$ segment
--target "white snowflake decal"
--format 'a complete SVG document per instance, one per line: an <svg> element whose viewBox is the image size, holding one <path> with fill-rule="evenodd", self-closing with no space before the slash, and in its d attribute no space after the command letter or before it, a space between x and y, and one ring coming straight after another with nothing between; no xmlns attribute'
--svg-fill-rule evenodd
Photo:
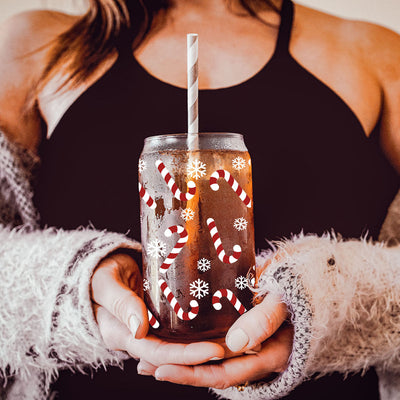
<svg viewBox="0 0 400 400"><path fill-rule="evenodd" d="M157 240L159 239L155 239L149 243L147 247L147 251L150 256L154 258L157 258L162 257L166 255L166 245L164 242Z"/></svg>
<svg viewBox="0 0 400 400"><path fill-rule="evenodd" d="M144 279L143 282L143 289L144 291L148 291L150 288L150 284L148 280L146 279Z"/></svg>
<svg viewBox="0 0 400 400"><path fill-rule="evenodd" d="M211 263L208 259L204 258L197 260L197 267L201 272L205 272L209 270L211 267Z"/></svg>
<svg viewBox="0 0 400 400"><path fill-rule="evenodd" d="M244 288L248 287L248 282L245 276L239 276L239 277L235 279L235 287L241 290L246 289Z"/></svg>
<svg viewBox="0 0 400 400"><path fill-rule="evenodd" d="M185 221L192 220L194 219L195 213L191 208L187 208L181 212L181 216Z"/></svg>
<svg viewBox="0 0 400 400"><path fill-rule="evenodd" d="M234 224L233 225L236 230L241 231L245 230L247 229L248 221L242 217L241 217L234 220Z"/></svg>
<svg viewBox="0 0 400 400"><path fill-rule="evenodd" d="M138 168L139 172L141 173L145 170L147 166L146 167L146 163L143 159L139 159Z"/></svg>
<svg viewBox="0 0 400 400"><path fill-rule="evenodd" d="M237 170L241 170L241 169L245 168L246 165L246 161L241 157L235 157L237 158L233 159L232 164L233 168Z"/></svg>
<svg viewBox="0 0 400 400"><path fill-rule="evenodd" d="M187 166L187 170L189 177L196 179L203 177L206 173L206 164L198 160L194 160Z"/></svg>
<svg viewBox="0 0 400 400"><path fill-rule="evenodd" d="M209 294L209 284L201 279L198 279L191 283L190 284L190 294L198 299L200 299L205 296Z"/></svg>

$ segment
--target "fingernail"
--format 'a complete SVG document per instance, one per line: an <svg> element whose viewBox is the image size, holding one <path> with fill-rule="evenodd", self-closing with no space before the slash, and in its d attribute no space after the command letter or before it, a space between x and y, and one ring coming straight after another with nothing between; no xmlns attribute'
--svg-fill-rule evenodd
<svg viewBox="0 0 400 400"><path fill-rule="evenodd" d="M210 361L216 361L221 360L224 358L220 357L214 357L209 360Z"/></svg>
<svg viewBox="0 0 400 400"><path fill-rule="evenodd" d="M262 345L260 344L258 345L253 348L246 351L245 350L245 354L250 355L258 354L261 350L262 349Z"/></svg>
<svg viewBox="0 0 400 400"><path fill-rule="evenodd" d="M156 370L154 375L155 379L159 381L163 381L162 375L161 377L160 374L158 370Z"/></svg>
<svg viewBox="0 0 400 400"><path fill-rule="evenodd" d="M129 328L131 331L134 337L135 337L138 329L140 325L140 321L135 315L131 315L129 318L128 322L129 324Z"/></svg>
<svg viewBox="0 0 400 400"><path fill-rule="evenodd" d="M137 373L141 375L151 375L150 371L145 368L142 364L140 360L139 363L137 365Z"/></svg>
<svg viewBox="0 0 400 400"><path fill-rule="evenodd" d="M229 333L226 339L226 343L227 345L232 351L237 352L241 350L246 346L249 341L249 338L247 334L240 328L239 328Z"/></svg>
<svg viewBox="0 0 400 400"><path fill-rule="evenodd" d="M137 371L139 375L151 376L152 374L151 372L144 370L146 369L138 368Z"/></svg>

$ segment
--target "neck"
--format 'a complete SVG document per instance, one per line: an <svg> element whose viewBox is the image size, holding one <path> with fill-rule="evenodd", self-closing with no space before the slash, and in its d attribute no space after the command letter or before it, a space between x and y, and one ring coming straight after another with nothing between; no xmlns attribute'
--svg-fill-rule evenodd
<svg viewBox="0 0 400 400"><path fill-rule="evenodd" d="M205 15L210 14L214 15L221 14L226 14L227 11L235 14L242 15L248 14L248 10L243 6L241 0L173 0L173 8L176 13L193 13ZM283 0L270 0L270 5L266 2L252 0L254 1L248 1L249 5L254 11L256 13L263 11L270 10L271 8L280 9Z"/></svg>
<svg viewBox="0 0 400 400"><path fill-rule="evenodd" d="M206 15L208 14L212 15L223 14L232 8L231 3L238 3L238 0L174 0L173 4L173 8L175 13L196 14Z"/></svg>

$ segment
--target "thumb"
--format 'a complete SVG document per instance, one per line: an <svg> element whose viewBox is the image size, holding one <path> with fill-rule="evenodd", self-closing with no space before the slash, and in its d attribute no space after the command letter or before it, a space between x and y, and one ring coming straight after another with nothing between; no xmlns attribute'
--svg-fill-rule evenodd
<svg viewBox="0 0 400 400"><path fill-rule="evenodd" d="M128 327L134 337L140 339L146 335L148 330L148 324L147 309L141 297L136 294L134 290L140 290L141 280L141 275L136 263L131 257L124 255L115 255L103 260L97 268L92 278L92 298L98 305L102 306L124 324Z"/></svg>
<svg viewBox="0 0 400 400"><path fill-rule="evenodd" d="M280 300L278 296L269 293L260 304L258 304L240 317L231 327L228 332L226 338L226 344L229 349L234 352L244 352L253 348L260 344L275 333L287 317L288 312L285 304Z"/></svg>

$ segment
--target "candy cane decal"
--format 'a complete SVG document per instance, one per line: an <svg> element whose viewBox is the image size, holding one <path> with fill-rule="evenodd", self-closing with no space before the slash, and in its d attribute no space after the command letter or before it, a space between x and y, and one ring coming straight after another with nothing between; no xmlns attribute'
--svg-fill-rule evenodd
<svg viewBox="0 0 400 400"><path fill-rule="evenodd" d="M197 300L190 300L190 311L185 313L172 293L166 282L162 279L159 279L159 285L161 290L175 312L178 317L182 320L186 321L194 319L198 314L199 310L199 306Z"/></svg>
<svg viewBox="0 0 400 400"><path fill-rule="evenodd" d="M231 290L227 289L220 289L215 292L212 298L212 303L215 310L220 310L222 309L221 298L224 297L228 299L229 301L234 307L241 315L247 311L246 309L238 299L233 293Z"/></svg>
<svg viewBox="0 0 400 400"><path fill-rule="evenodd" d="M224 170L216 170L210 177L210 185L211 189L215 191L219 190L219 186L217 182L219 178L223 178L232 188L235 192L248 208L252 207L251 206L251 200L246 193L228 171Z"/></svg>
<svg viewBox="0 0 400 400"><path fill-rule="evenodd" d="M174 233L178 233L180 237L168 256L160 267L160 272L165 273L185 245L188 239L188 235L186 229L179 225L175 225L166 229L164 233L165 237L170 237Z"/></svg>
<svg viewBox="0 0 400 400"><path fill-rule="evenodd" d="M217 252L218 258L224 263L228 264L232 264L236 262L239 258L241 254L241 248L238 244L233 246L233 255L229 256L229 257L225 254L219 234L218 230L215 223L214 219L208 217L207 223L213 243L215 248Z"/></svg>
<svg viewBox="0 0 400 400"><path fill-rule="evenodd" d="M193 198L196 192L196 184L192 181L187 182L188 189L188 193L182 193L177 186L174 180L165 166L161 160L156 160L155 164L158 170L161 174L168 186L172 192L175 198L182 201L188 201Z"/></svg>
<svg viewBox="0 0 400 400"><path fill-rule="evenodd" d="M156 204L152 197L150 196L146 190L141 184L140 181L138 185L139 187L139 194L140 196L151 209L155 209L156 208Z"/></svg>
<svg viewBox="0 0 400 400"><path fill-rule="evenodd" d="M148 315L149 323L154 329L158 329L160 325L156 318L154 317L152 313L148 310Z"/></svg>

